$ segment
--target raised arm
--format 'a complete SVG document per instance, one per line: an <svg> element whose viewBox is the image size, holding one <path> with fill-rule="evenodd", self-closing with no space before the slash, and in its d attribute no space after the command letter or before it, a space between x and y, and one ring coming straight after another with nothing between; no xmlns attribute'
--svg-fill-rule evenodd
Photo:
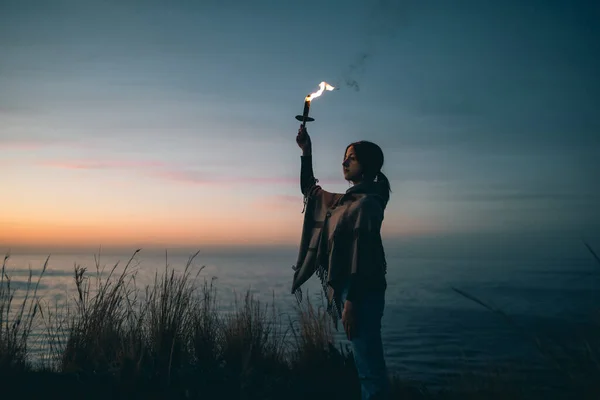
<svg viewBox="0 0 600 400"><path fill-rule="evenodd" d="M314 176L312 161L312 145L310 137L305 128L301 126L298 131L298 134L296 138L296 142L302 151L301 161L300 184L301 191L305 198L314 190L318 188L317 181Z"/></svg>
<svg viewBox="0 0 600 400"><path fill-rule="evenodd" d="M339 193L333 193L325 191L317 184L318 180L314 177L312 161L312 146L310 138L305 128L301 127L296 138L297 145L302 149L301 164L300 183L301 191L304 196L305 208L309 198L322 197L322 204L329 206L333 205L338 198L343 195Z"/></svg>
<svg viewBox="0 0 600 400"><path fill-rule="evenodd" d="M312 162L312 155L306 155L302 154L301 159L300 184L302 195L307 196L311 191L311 189L316 189L317 184L317 180L314 176Z"/></svg>

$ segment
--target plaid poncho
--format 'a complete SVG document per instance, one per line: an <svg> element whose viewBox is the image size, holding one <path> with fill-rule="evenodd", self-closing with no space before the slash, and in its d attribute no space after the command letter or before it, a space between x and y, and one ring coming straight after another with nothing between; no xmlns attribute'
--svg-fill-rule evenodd
<svg viewBox="0 0 600 400"><path fill-rule="evenodd" d="M386 202L377 192L380 188L373 182L363 182L352 187L345 193L331 193L322 189L314 177L312 167L312 156L302 156L301 187L305 202L304 219L298 257L294 270L292 292L302 302L302 293L300 288L316 271L328 300L328 311L337 327L337 321L341 316L342 307L340 295L343 288L349 285L347 300L358 301L362 292L369 289L385 289L386 261L380 234Z"/></svg>

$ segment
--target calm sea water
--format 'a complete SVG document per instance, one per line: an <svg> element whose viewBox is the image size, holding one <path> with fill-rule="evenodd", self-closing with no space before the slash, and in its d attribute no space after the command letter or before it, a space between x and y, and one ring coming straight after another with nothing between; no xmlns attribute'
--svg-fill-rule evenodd
<svg viewBox="0 0 600 400"><path fill-rule="evenodd" d="M389 368L408 378L414 378L435 384L446 377L465 370L475 370L508 362L527 370L529 376L544 372L545 364L525 335L503 319L453 291L454 286L502 309L529 333L555 337L568 337L585 329L600 302L600 269L584 251L580 258L527 259L504 261L485 259L450 259L404 258L388 251L388 288L382 334ZM277 307L282 312L293 313L295 298L289 292L296 251L282 251L223 254L199 254L192 265L194 271L205 265L199 279L216 277L221 306L225 309L231 305L235 293L242 294L248 289L261 300L271 302L274 294ZM47 273L41 282L38 294L48 301L63 300L74 293L73 268L75 263L88 267L89 272L96 269L93 255L51 255ZM10 257L7 265L14 287L22 289L30 266L38 275L46 256L17 254ZM141 286L151 283L156 271L165 271L165 257L141 252L133 263L138 272L137 283ZM100 264L110 268L117 260L124 264L129 256L101 255ZM168 265L182 270L190 255L168 256ZM314 277L305 287L317 301L320 290L318 278ZM38 349L38 340L33 341L34 350ZM339 334L338 339L344 343L343 335Z"/></svg>

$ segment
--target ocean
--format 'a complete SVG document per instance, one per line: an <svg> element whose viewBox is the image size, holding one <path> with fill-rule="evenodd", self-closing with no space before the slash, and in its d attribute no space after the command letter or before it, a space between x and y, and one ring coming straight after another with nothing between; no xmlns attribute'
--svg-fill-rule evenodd
<svg viewBox="0 0 600 400"><path fill-rule="evenodd" d="M532 378L546 374L548 365L537 351L529 335L558 339L573 337L581 332L585 333L600 303L600 268L585 250L575 258L529 258L496 260L485 258L443 258L405 257L386 248L388 262L388 286L382 332L386 357L389 369L408 379L415 379L433 385L443 382L449 377L468 371L481 371L491 367L510 364L512 369L521 368ZM297 251L291 249L278 251L216 252L211 254L200 252L192 264L192 272L204 266L198 278L198 286L204 279L216 278L219 302L223 310L230 309L236 294L243 295L248 289L261 301L271 303L274 297L278 311L293 315L295 298L289 291ZM95 272L94 255L72 254L50 255L48 269L39 286L38 295L48 302L61 301L74 294L73 270L75 263L87 267L90 274ZM155 273L164 271L166 263L179 270L183 269L191 253L166 255L141 251L132 265L137 272L137 285L141 287L152 282ZM31 267L35 279L48 255L12 254L7 263L7 271L17 292L15 302L19 299ZM510 321L457 293L454 288L464 291L502 310L510 317ZM108 269L118 261L123 265L131 255L100 254L100 264ZM320 283L315 275L303 288L318 305L320 301ZM41 331L39 327L31 343L33 356L40 353L39 342ZM340 331L337 336L339 343L346 343Z"/></svg>

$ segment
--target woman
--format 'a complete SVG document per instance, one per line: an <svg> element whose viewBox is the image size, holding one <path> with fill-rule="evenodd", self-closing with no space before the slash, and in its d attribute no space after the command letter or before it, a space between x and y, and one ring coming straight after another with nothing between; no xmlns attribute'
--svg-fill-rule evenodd
<svg viewBox="0 0 600 400"><path fill-rule="evenodd" d="M328 297L328 309L337 328L337 321L341 319L345 332L352 345L355 362L361 384L362 399L381 399L386 397L388 392L388 380L381 339L381 320L385 304L386 278L386 262L380 232L385 210L391 190L388 179L381 171L384 160L382 149L372 142L361 141L350 144L346 149L342 163L344 178L353 184L344 194L327 192L320 187L313 175L312 160L312 144L307 131L301 126L295 141L302 150L301 165L301 189L304 196L305 213L299 255L295 270L292 289L301 302L300 286L316 272Z"/></svg>

